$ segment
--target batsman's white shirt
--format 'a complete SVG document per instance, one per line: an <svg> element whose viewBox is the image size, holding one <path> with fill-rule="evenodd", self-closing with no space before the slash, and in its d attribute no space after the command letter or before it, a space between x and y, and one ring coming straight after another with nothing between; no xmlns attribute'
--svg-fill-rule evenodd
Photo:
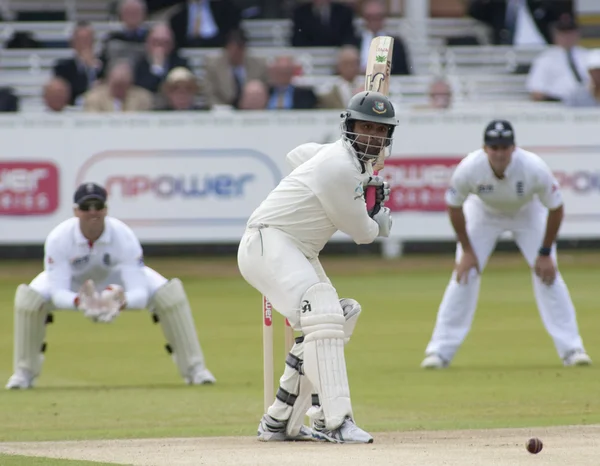
<svg viewBox="0 0 600 466"><path fill-rule="evenodd" d="M308 143L298 147L287 155L288 161L295 169L276 187L253 213L248 222L248 227L263 225L277 229L288 235L307 257L316 257L334 233L339 230L347 234L358 244L369 244L377 237L379 230L377 223L369 217L365 206L363 186L373 173L370 163L364 168L354 153L342 139L336 142L329 144Z"/></svg>
<svg viewBox="0 0 600 466"><path fill-rule="evenodd" d="M533 202L539 205L538 201L550 210L560 207L563 203L559 185L548 166L540 157L533 153L517 147L512 154L512 158L505 172L503 179L498 179L494 174L488 160L487 154L481 149L468 154L457 166L451 179L450 186L446 194L446 203L450 206L458 207L463 205L469 196L469 201L477 204L490 214L505 215L516 214L525 206Z"/></svg>
<svg viewBox="0 0 600 466"><path fill-rule="evenodd" d="M74 301L77 295L77 291L86 280L92 279L98 288L103 288L110 284L123 284L128 308L137 309L146 307L149 297L147 278L143 261L142 247L132 230L124 223L114 218L106 216L104 231L98 240L92 244L82 234L79 225L79 219L74 217L62 222L51 231L46 240L43 277L50 292L50 297L54 306L59 309L75 309ZM35 283L37 279L31 284L35 288Z"/></svg>

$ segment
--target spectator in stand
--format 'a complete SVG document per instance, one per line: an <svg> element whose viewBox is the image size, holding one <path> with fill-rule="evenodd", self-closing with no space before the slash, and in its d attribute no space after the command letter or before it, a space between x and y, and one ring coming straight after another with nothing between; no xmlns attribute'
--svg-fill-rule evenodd
<svg viewBox="0 0 600 466"><path fill-rule="evenodd" d="M71 90L71 105L80 105L79 99L85 92L93 87L102 72L103 66L102 62L96 55L94 49L95 38L94 31L90 23L83 21L77 23L71 37L71 45L76 55L72 58L59 60L54 66L53 71L54 76L63 78L69 83Z"/></svg>
<svg viewBox="0 0 600 466"><path fill-rule="evenodd" d="M278 56L269 67L269 78L271 87L269 94L268 109L314 109L317 105L317 98L312 88L296 86L292 83L296 68L296 64L292 56Z"/></svg>
<svg viewBox="0 0 600 466"><path fill-rule="evenodd" d="M367 62L370 45L373 38L384 35L394 37L394 42L391 73L394 75L407 75L411 74L408 56L403 40L399 37L385 30L385 20L388 15L387 6L385 0L367 0L362 4L361 15L364 21L364 29L358 37L355 43L360 50L361 64L361 70L364 72Z"/></svg>
<svg viewBox="0 0 600 466"><path fill-rule="evenodd" d="M588 50L578 45L580 36L577 24L572 17L566 15L553 25L553 34L554 44L539 55L534 61L527 80L527 88L533 101L561 101L581 85L586 86L590 81L587 69L587 60Z"/></svg>
<svg viewBox="0 0 600 466"><path fill-rule="evenodd" d="M586 85L580 84L579 87L571 92L564 101L565 104L572 107L596 107L600 106L600 49L595 49L590 51L587 58L587 66L590 77L590 82Z"/></svg>
<svg viewBox="0 0 600 466"><path fill-rule="evenodd" d="M144 46L148 33L148 28L143 24L146 20L146 4L141 0L121 0L118 6L118 10L119 18L123 26L122 30L109 33L104 42L102 52L100 57L104 65L104 69L110 68L111 62L123 59L127 59L131 63L135 63L144 55Z"/></svg>
<svg viewBox="0 0 600 466"><path fill-rule="evenodd" d="M242 92L239 105L239 110L262 110L266 109L269 97L267 86L261 80L251 80L246 83Z"/></svg>
<svg viewBox="0 0 600 466"><path fill-rule="evenodd" d="M223 47L227 36L229 32L240 28L241 16L240 10L232 0L189 0L171 17L170 24L175 36L175 43L177 48L186 47Z"/></svg>
<svg viewBox="0 0 600 466"><path fill-rule="evenodd" d="M266 84L268 80L268 72L266 60L259 57L249 56L247 52L247 39L242 29L229 32L222 55L215 57L208 57L205 66L206 77L204 81L208 98L211 105L229 105L237 108L244 85L247 81L258 79Z"/></svg>
<svg viewBox="0 0 600 466"><path fill-rule="evenodd" d="M555 22L564 14L574 15L574 9L573 0L465 0L468 4L468 15L492 27L492 43L499 45L546 45L552 43L551 30L551 25Z"/></svg>
<svg viewBox="0 0 600 466"><path fill-rule="evenodd" d="M345 109L349 101L355 94L364 90L364 76L361 72L360 67L360 54L357 48L351 45L348 45L341 48L338 54L337 65L337 76L331 89L326 93L319 96L319 107L329 109Z"/></svg>
<svg viewBox="0 0 600 466"><path fill-rule="evenodd" d="M71 94L69 83L60 77L53 77L44 85L43 92L43 98L45 106L45 110L48 112L54 112L59 113L64 111L69 105Z"/></svg>
<svg viewBox="0 0 600 466"><path fill-rule="evenodd" d="M162 91L164 95L165 104L157 108L157 110L164 111L185 111L208 110L207 105L199 105L197 102L197 97L199 93L199 86L196 77L189 69L182 67L177 67L170 71L165 81L162 86Z"/></svg>
<svg viewBox="0 0 600 466"><path fill-rule="evenodd" d="M328 0L313 0L307 3L298 5L293 13L293 24L291 45L295 47L336 47L356 42L353 23L354 17L354 12L349 6Z"/></svg>
<svg viewBox="0 0 600 466"><path fill-rule="evenodd" d="M84 111L89 112L137 112L148 111L153 108L153 95L145 89L133 85L133 75L132 68L128 61L120 61L115 63L108 73L107 82L99 85L87 92L84 96Z"/></svg>
<svg viewBox="0 0 600 466"><path fill-rule="evenodd" d="M171 69L178 67L184 67L190 69L187 60L179 55L177 51L174 50L173 35L169 25L165 23L157 23L150 29L146 42L146 54L135 64L134 71L134 79L135 85L143 88L153 93L157 93L160 86Z"/></svg>

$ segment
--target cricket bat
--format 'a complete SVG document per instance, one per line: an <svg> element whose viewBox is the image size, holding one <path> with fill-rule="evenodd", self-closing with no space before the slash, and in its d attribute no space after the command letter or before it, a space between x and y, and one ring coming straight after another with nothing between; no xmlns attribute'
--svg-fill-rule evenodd
<svg viewBox="0 0 600 466"><path fill-rule="evenodd" d="M370 46L365 74L365 91L372 91L379 92L387 96L389 95L389 90L394 40L391 36L380 36L372 39ZM366 197L367 209L371 209L375 203L375 187L368 187L366 191ZM384 149L380 154L374 166L374 173L376 173L384 168L385 152L388 149Z"/></svg>

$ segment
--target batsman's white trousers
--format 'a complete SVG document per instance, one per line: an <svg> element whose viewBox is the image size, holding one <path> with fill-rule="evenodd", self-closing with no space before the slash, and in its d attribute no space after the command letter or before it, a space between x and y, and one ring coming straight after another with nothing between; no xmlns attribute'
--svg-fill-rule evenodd
<svg viewBox="0 0 600 466"><path fill-rule="evenodd" d="M252 286L268 298L275 310L287 318L293 328L299 330L301 299L305 292L312 286L321 282L330 283L318 259L308 259L285 233L275 228L249 228L242 237L238 251L238 267L245 280Z"/></svg>
<svg viewBox="0 0 600 466"><path fill-rule="evenodd" d="M543 324L553 340L559 356L563 359L571 350L584 349L578 328L575 310L566 285L559 272L553 285L547 286L535 274L533 268L545 234L548 211L537 199L525 206L515 215L504 215L494 214L485 209L481 200L472 196L463 205L469 239L478 261L480 273L482 272L500 236L507 231L512 232L515 242L532 270L533 289L538 308ZM435 327L431 340L426 349L426 354L436 353L447 361L451 361L470 329L477 305L481 278L472 270L467 284L457 284L455 271L448 285L439 308ZM460 261L463 252L459 243L456 252L456 263ZM556 245L552 246L552 257L556 264Z"/></svg>
<svg viewBox="0 0 600 466"><path fill-rule="evenodd" d="M52 293L47 272L43 271L33 279L29 286L37 292L50 303ZM144 269L149 297L150 299L157 289L164 285L168 280L164 277L154 270L146 266ZM125 287L117 268L103 281L95 284L96 289L100 291L110 284L115 284ZM82 285L81 283L72 282L70 287L71 291L77 293Z"/></svg>

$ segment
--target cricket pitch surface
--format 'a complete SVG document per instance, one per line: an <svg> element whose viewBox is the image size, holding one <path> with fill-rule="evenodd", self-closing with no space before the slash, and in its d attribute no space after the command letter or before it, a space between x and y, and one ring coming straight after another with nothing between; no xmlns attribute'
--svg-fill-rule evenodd
<svg viewBox="0 0 600 466"><path fill-rule="evenodd" d="M421 465L468 466L505 465L509 466L530 465L598 465L600 460L600 425L535 428L440 431L417 431L374 434L375 443L368 445L340 445L311 442L279 443L262 443L251 437L218 437L120 440L0 443L0 453L31 456L83 460L144 466L253 465L303 465L308 464L347 465ZM543 440L543 450L537 455L527 453L524 443L533 436Z"/></svg>

